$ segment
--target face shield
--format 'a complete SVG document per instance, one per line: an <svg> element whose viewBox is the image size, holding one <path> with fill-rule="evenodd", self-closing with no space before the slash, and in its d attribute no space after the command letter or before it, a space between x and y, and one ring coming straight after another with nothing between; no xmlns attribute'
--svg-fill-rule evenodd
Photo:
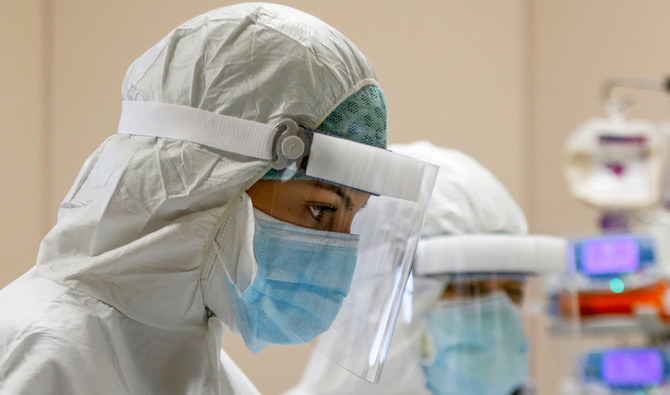
<svg viewBox="0 0 670 395"><path fill-rule="evenodd" d="M142 102L124 102L119 133L187 140L247 158L265 160L279 175L274 179L256 183L247 193L254 203L253 258L257 264L253 282L246 289L239 289L233 281L228 281L228 291L238 328L251 351L259 351L269 344L294 344L308 342L321 334L322 343L335 342L338 347L329 347L326 356L350 371L370 381L377 380L387 351L404 288L421 231L425 212L437 173L436 166L384 150L302 127L289 119L272 126L181 106Z"/></svg>
<svg viewBox="0 0 670 395"><path fill-rule="evenodd" d="M422 320L424 328L423 368L427 388L435 394L471 393L508 395L531 386L532 368L531 343L534 339L533 298L529 298L529 279L538 273L565 270L565 240L556 237L515 235L466 235L462 236L440 236L424 239L419 243L413 276L443 279L446 285L432 307L426 311L413 313L415 318Z"/></svg>

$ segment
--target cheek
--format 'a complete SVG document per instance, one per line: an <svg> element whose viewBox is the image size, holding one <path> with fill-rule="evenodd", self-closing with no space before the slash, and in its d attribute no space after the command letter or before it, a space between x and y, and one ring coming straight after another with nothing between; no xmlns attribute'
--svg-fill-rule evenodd
<svg viewBox="0 0 670 395"><path fill-rule="evenodd" d="M351 233L351 222L353 221L348 220L345 218L341 218L333 221L333 225L329 227L329 231L340 233Z"/></svg>
<svg viewBox="0 0 670 395"><path fill-rule="evenodd" d="M306 222L310 219L307 215L306 211L302 205L298 203L284 200L274 202L272 215L276 218L283 221L302 226L310 226Z"/></svg>
<svg viewBox="0 0 670 395"><path fill-rule="evenodd" d="M351 233L351 225L357 213L353 210L341 209L334 217L332 221L331 220L333 231L341 233Z"/></svg>
<svg viewBox="0 0 670 395"><path fill-rule="evenodd" d="M256 192L258 191L249 190L247 193L251 199L254 207L259 210L273 217L285 222L294 223L299 219L300 213L300 206L289 199L283 199L270 193L264 194Z"/></svg>

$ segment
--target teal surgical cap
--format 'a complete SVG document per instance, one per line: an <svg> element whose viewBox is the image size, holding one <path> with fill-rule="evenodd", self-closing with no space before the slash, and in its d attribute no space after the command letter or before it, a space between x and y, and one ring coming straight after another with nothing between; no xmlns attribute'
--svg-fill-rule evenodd
<svg viewBox="0 0 670 395"><path fill-rule="evenodd" d="M320 131L363 144L385 149L387 144L387 112L385 99L383 91L374 85L367 85L345 99L340 105L335 108L317 128ZM304 178L289 169L279 171L272 169L261 178L265 180L277 180L300 179Z"/></svg>

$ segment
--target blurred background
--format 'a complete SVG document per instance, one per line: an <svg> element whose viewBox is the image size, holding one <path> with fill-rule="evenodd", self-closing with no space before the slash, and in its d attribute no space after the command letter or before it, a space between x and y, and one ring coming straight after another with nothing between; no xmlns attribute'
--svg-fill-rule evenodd
<svg viewBox="0 0 670 395"><path fill-rule="evenodd" d="M598 213L571 198L562 176L563 145L570 133L588 118L604 115L598 92L603 81L610 76L629 75L660 79L670 75L670 51L666 47L670 33L670 1L647 0L643 3L629 0L393 0L344 0L334 1L284 0L280 2L315 15L344 33L364 52L373 64L388 102L390 143L405 143L421 139L466 152L491 170L511 192L525 211L533 232L565 233L594 228ZM230 1L197 0L178 2L151 0L0 0L0 131L2 135L0 162L1 197L0 289L34 265L40 240L55 223L58 206L87 156L108 136L115 133L121 106L120 85L128 65L175 26L207 10L234 3ZM310 346L272 347L258 355L249 354L238 336L227 335L223 346L263 393L276 394L296 383L309 356ZM668 100L660 93L638 94L631 115L656 120L670 119Z"/></svg>

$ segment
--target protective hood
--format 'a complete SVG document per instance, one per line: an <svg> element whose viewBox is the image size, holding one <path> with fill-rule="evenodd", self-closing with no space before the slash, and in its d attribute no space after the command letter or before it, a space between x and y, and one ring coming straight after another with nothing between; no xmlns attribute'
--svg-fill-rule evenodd
<svg viewBox="0 0 670 395"><path fill-rule="evenodd" d="M281 5L258 3L245 3L212 11L190 20L177 28L132 64L127 72L122 89L123 100L156 102L188 106L216 113L273 125L283 118L290 117L307 127L315 128L345 99L365 85L377 85L376 77L370 64L361 52L341 33L315 17Z"/></svg>
<svg viewBox="0 0 670 395"><path fill-rule="evenodd" d="M255 266L252 256L253 218L251 202L244 191L270 169L267 162L232 155L186 141L118 134L111 137L88 159L60 208L58 223L41 243L37 267L41 274L85 293L115 308L128 317L144 324L165 329L180 329L206 325L207 307L229 327L235 327L225 287L226 273L242 290L253 281ZM372 68L360 51L340 33L317 18L284 6L256 3L248 3L217 9L190 20L170 33L131 65L124 79L122 92L124 100L154 102L187 106L220 114L270 124L282 118L292 118L309 127L315 127L346 98L364 86L377 84ZM204 253L216 242L225 252L224 262Z"/></svg>

